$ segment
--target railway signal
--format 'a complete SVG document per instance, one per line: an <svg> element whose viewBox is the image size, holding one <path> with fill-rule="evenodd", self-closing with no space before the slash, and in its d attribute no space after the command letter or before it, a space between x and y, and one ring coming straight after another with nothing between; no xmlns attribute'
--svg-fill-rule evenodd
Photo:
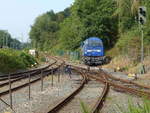
<svg viewBox="0 0 150 113"><path fill-rule="evenodd" d="M146 7L144 6L140 6L138 10L138 15L139 19L138 19L140 24L142 25L146 23Z"/></svg>
<svg viewBox="0 0 150 113"><path fill-rule="evenodd" d="M143 62L144 60L144 33L143 26L146 22L146 14L147 16L146 12L147 10L145 6L140 6L138 9L138 19L139 25L141 32L141 65L142 63L140 71L141 71L143 75L145 73L144 68Z"/></svg>

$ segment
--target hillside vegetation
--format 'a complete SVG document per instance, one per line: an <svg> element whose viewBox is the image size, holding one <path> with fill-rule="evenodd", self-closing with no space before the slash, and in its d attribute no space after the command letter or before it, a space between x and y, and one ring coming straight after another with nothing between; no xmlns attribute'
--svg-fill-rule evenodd
<svg viewBox="0 0 150 113"><path fill-rule="evenodd" d="M0 49L0 73L5 73L14 72L19 70L23 70L28 68L32 66L30 65L34 65L36 62L35 58L28 54L28 53L21 51L19 51L11 49Z"/></svg>
<svg viewBox="0 0 150 113"><path fill-rule="evenodd" d="M30 33L30 38L32 42L33 47L35 47L41 50L49 50L53 51L60 50L68 50L73 51L78 50L82 41L89 37L94 36L100 37L103 41L108 55L115 56L121 54L125 54L134 59L133 60L139 61L139 56L141 48L141 32L138 26L138 20L134 17L137 17L138 11L139 6L147 6L147 19L146 23L143 28L144 30L144 50L145 56L149 55L150 45L150 2L147 0L75 0L72 6L68 8L61 12L56 13L52 11L43 14L36 18L35 23L32 25Z"/></svg>

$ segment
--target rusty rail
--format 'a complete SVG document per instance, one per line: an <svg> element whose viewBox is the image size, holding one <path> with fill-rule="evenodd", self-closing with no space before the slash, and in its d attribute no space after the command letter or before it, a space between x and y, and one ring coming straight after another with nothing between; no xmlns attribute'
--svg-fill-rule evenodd
<svg viewBox="0 0 150 113"><path fill-rule="evenodd" d="M64 62L62 62L62 63L58 65L58 63L57 66L57 67L50 69L44 70L43 73L44 74L43 78L47 76L45 75L49 75L52 71L53 70L54 71L58 69L56 68L58 68L62 65L64 65ZM11 89L12 92L14 92L29 85L29 83L25 83L25 84L20 85ZM9 93L9 90L5 90L7 91L0 92L0 97L1 97ZM30 82L30 84L33 84L41 80L41 77L38 77L38 78ZM57 61L49 65L52 66L57 63L57 62ZM26 78L28 77L27 75ZM18 77L18 79L19 79L19 78ZM7 84L8 84L8 83L7 82Z"/></svg>
<svg viewBox="0 0 150 113"><path fill-rule="evenodd" d="M81 85L72 93L66 98L59 103L57 105L47 112L48 113L55 113L59 111L60 109L66 105L68 104L66 103L69 103L73 98L75 96L82 90L84 86L87 81L87 76L85 75L86 74L80 71L78 70L80 69L74 69L79 73L81 73L79 74L83 77Z"/></svg>
<svg viewBox="0 0 150 113"><path fill-rule="evenodd" d="M109 91L109 85L106 81L104 88L103 87L103 91L100 97L92 110L91 113L98 113L102 108L106 99L107 95Z"/></svg>
<svg viewBox="0 0 150 113"><path fill-rule="evenodd" d="M11 83L13 83L21 80L24 79L28 78L27 74L28 75L29 73L31 77L34 76L35 76L41 73L41 71L45 71L49 69L48 68L55 64L56 64L57 61L55 59L55 61L47 66L42 68L36 69L33 71L29 70L31 71L26 71L24 74L24 72L20 75L19 76L17 72L16 77L15 74L11 75L10 74L11 79ZM5 82L0 84L0 88L4 87L5 86L9 85L9 81L8 81ZM6 79L7 81L8 78L7 76L6 78L2 78L1 80L5 80ZM14 78L15 78L15 79L14 80Z"/></svg>
<svg viewBox="0 0 150 113"><path fill-rule="evenodd" d="M26 71L21 72L13 73L9 75L8 74L2 75L0 77L0 81L8 80L8 76L12 77L11 78L11 79L15 79L26 75L26 74L35 73L33 72L43 71L47 69L51 66L57 62L57 60L52 57L51 57L54 61L54 62L44 67L40 68L38 68Z"/></svg>
<svg viewBox="0 0 150 113"><path fill-rule="evenodd" d="M89 78L95 79L95 80L100 82L103 83L108 83L109 85L119 89L125 92L129 93L142 97L149 97L150 99L150 92L143 91L136 89L133 88L129 88L123 85L114 83L114 82L108 80L106 81L103 79L99 77L95 76L91 75L93 76L89 75Z"/></svg>
<svg viewBox="0 0 150 113"><path fill-rule="evenodd" d="M107 77L116 81L119 81L123 83L127 83L135 86L136 87L142 88L145 89L150 89L150 86L143 85L136 83L132 81L127 80L118 78L111 75L101 69L100 68L101 73L105 74L106 77L107 75Z"/></svg>

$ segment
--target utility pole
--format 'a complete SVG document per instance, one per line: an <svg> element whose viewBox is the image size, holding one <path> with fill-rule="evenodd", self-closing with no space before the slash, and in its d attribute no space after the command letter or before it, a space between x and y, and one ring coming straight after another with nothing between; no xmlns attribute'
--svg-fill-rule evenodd
<svg viewBox="0 0 150 113"><path fill-rule="evenodd" d="M139 22L139 26L141 31L141 64L143 62L144 58L144 46L143 41L144 43L143 39L144 41L144 35L143 26L146 22L146 7L144 6L140 6L138 12L139 20L138 18Z"/></svg>
<svg viewBox="0 0 150 113"><path fill-rule="evenodd" d="M6 47L8 47L8 35L7 33L5 37L6 39Z"/></svg>
<svg viewBox="0 0 150 113"><path fill-rule="evenodd" d="M140 6L138 9L138 17L139 27L141 31L141 65L142 63L141 70L141 74L144 74L145 72L144 63L143 65L144 57L144 25L146 22L146 10L147 10L145 6Z"/></svg>
<svg viewBox="0 0 150 113"><path fill-rule="evenodd" d="M141 29L141 63L143 63L144 59L144 35L143 26Z"/></svg>
<svg viewBox="0 0 150 113"><path fill-rule="evenodd" d="M5 45L5 33L3 33L3 49Z"/></svg>

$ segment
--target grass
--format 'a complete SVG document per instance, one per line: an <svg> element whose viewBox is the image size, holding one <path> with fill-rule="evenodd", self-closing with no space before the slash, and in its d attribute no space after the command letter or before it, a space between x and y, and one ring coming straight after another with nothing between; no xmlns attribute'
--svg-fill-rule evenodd
<svg viewBox="0 0 150 113"><path fill-rule="evenodd" d="M130 99L128 102L128 109L126 110L118 105L117 105L120 111L120 113L150 113L150 100L148 99L143 99L143 104L142 105L137 103L136 106Z"/></svg>
<svg viewBox="0 0 150 113"><path fill-rule="evenodd" d="M117 112L117 113L146 113L150 113L150 100L146 98L143 99L143 104L138 104L140 103L134 104L134 103L131 98L128 102L128 106L126 110L125 107L120 107L120 105L117 105L118 109L119 107L119 111L117 110ZM80 101L80 105L82 110L82 113L90 113L91 110L89 108L84 102ZM115 111L116 111L115 109L114 111ZM115 113L116 113L116 112L114 112Z"/></svg>
<svg viewBox="0 0 150 113"><path fill-rule="evenodd" d="M82 109L82 113L90 113L90 109L88 107L84 102L80 101L81 109Z"/></svg>

